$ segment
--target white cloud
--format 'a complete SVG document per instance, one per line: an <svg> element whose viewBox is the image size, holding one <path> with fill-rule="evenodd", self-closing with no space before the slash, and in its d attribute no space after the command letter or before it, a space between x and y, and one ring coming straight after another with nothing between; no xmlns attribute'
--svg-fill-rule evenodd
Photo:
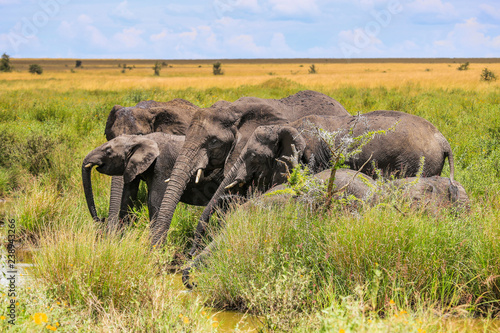
<svg viewBox="0 0 500 333"><path fill-rule="evenodd" d="M129 8L128 2L129 1L125 0L119 4L112 12L113 15L122 18L129 20L134 19L135 17L133 13Z"/></svg>
<svg viewBox="0 0 500 333"><path fill-rule="evenodd" d="M57 29L58 33L62 36L71 39L75 38L77 35L74 26L70 22L66 21L62 21Z"/></svg>
<svg viewBox="0 0 500 333"><path fill-rule="evenodd" d="M77 19L77 20L79 23L88 25L93 23L93 19L87 15L83 14L81 14Z"/></svg>
<svg viewBox="0 0 500 333"><path fill-rule="evenodd" d="M268 0L272 7L272 10L286 15L298 15L311 14L315 14L319 13L318 7L315 0L306 1L302 0Z"/></svg>
<svg viewBox="0 0 500 333"><path fill-rule="evenodd" d="M416 0L408 4L409 8L418 13L438 13L446 15L454 14L453 15L457 14L455 7L451 3L447 2L444 3L440 0Z"/></svg>
<svg viewBox="0 0 500 333"><path fill-rule="evenodd" d="M228 40L227 45L235 52L242 54L241 51L249 55L254 55L252 56L260 55L264 54L265 48L261 47L256 44L252 35L245 34L247 35L240 35L235 37Z"/></svg>
<svg viewBox="0 0 500 333"><path fill-rule="evenodd" d="M497 51L500 50L500 35L496 36L492 36L488 35L488 30L489 26L481 23L477 21L477 18L473 17L466 20L462 23L456 24L451 32L449 32L446 39L442 40L438 40L434 42L434 46L454 51L458 51L462 53L458 56L465 54L472 54L472 56L487 56L487 52Z"/></svg>
<svg viewBox="0 0 500 333"><path fill-rule="evenodd" d="M130 49L135 48L145 43L141 36L144 32L144 30L141 30L134 27L130 28L125 28L122 32L115 34L113 38L117 43L119 47L124 47Z"/></svg>
<svg viewBox="0 0 500 333"><path fill-rule="evenodd" d="M94 26L89 25L84 28L86 35L87 39L95 46L106 48L110 45L108 45L108 40L104 34L102 34L100 30Z"/></svg>
<svg viewBox="0 0 500 333"><path fill-rule="evenodd" d="M478 7L488 15L496 19L500 20L500 8L496 7L486 4L482 4Z"/></svg>
<svg viewBox="0 0 500 333"><path fill-rule="evenodd" d="M260 9L260 7L257 0L239 0L236 2L236 6L239 7L249 9L253 11L259 11Z"/></svg>

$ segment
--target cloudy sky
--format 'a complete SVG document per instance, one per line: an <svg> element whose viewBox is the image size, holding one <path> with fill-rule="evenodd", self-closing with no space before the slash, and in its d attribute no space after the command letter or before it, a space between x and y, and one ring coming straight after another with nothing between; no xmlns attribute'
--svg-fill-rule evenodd
<svg viewBox="0 0 500 333"><path fill-rule="evenodd" d="M5 52L13 57L106 58L210 59L225 58L315 58L424 57L500 57L500 6L497 0L340 0L336 1L316 0L224 0L164 1L140 0L0 0L0 53Z"/></svg>

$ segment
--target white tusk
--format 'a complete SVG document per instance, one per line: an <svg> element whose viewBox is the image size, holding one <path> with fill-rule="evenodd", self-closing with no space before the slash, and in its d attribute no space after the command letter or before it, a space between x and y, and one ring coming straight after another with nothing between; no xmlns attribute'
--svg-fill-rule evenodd
<svg viewBox="0 0 500 333"><path fill-rule="evenodd" d="M91 163L87 163L89 164L85 165L85 168L89 168L93 166L93 164Z"/></svg>
<svg viewBox="0 0 500 333"><path fill-rule="evenodd" d="M170 178L169 178L164 181L166 183L168 183L170 180Z"/></svg>
<svg viewBox="0 0 500 333"><path fill-rule="evenodd" d="M229 189L233 187L239 183L238 181L235 181L233 182L227 186L226 185L225 189Z"/></svg>
<svg viewBox="0 0 500 333"><path fill-rule="evenodd" d="M201 169L198 169L195 181L196 185L198 183L203 171L203 169L199 168Z"/></svg>

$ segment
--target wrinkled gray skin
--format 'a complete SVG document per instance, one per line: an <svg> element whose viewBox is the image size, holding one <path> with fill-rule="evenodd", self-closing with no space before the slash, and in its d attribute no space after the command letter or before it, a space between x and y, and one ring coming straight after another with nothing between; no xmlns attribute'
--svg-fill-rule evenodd
<svg viewBox="0 0 500 333"><path fill-rule="evenodd" d="M323 94L311 91L303 91L279 100L244 97L232 103L217 104L195 114L187 131L185 143L173 169L170 182L167 187L158 217L154 222L152 240L153 245L162 243L168 230L176 207L188 181L196 173L210 174L214 169L224 168L226 175L238 158L243 148L255 129L261 125L283 124L289 121L294 121L311 114L338 116L348 115L347 111L335 100Z"/></svg>
<svg viewBox="0 0 500 333"><path fill-rule="evenodd" d="M136 106L128 107L123 107L119 105L115 105L108 116L105 129L105 134L108 141L125 134L132 135L143 135L155 132L162 132L177 135L184 135L191 120L193 115L200 108L185 100L181 99L174 99L167 102L145 101L139 102ZM124 184L122 176L113 176L112 181L110 195L110 204L108 221L108 225L114 226L122 219L127 217L128 207L130 207L137 196L139 181Z"/></svg>
<svg viewBox="0 0 500 333"><path fill-rule="evenodd" d="M376 168L381 170L384 176L394 175L398 178L416 176L419 170L421 156L425 157L425 161L422 176L429 177L441 174L446 159L447 157L450 167L450 177L453 182L454 174L454 164L452 151L449 143L436 127L426 120L420 117L397 111L387 111L381 110L367 113L359 116L334 117L309 116L288 124L300 130L307 143L307 147L303 153L301 162L310 166L312 171L316 173L329 168L330 154L324 145L308 131L311 123L331 132L341 130L342 134L337 137L338 142L348 135L348 130L354 126L353 135L355 137L371 131L387 130L394 126L394 130L374 137L368 144L363 147L362 152L346 162L350 169L357 170L371 158L370 162L365 165L363 172L371 176L376 177L373 161Z"/></svg>
<svg viewBox="0 0 500 333"><path fill-rule="evenodd" d="M88 207L94 220L99 221L96 211L91 182L91 171L93 166L97 166L96 171L112 176L123 176L124 186L130 188L129 184L137 184L141 179L146 182L148 190L148 206L150 219L156 218L167 184L165 180L169 178L176 159L184 141L184 136L180 136L161 133L154 133L146 135L121 135L107 142L93 150L84 158L82 165L82 179ZM222 176L222 170L218 170L208 178L202 178L196 185L193 180L189 182L183 195L180 200L188 204L201 206L206 205L220 183ZM121 210L127 209L127 201L123 197ZM127 191L123 191L123 195L127 195Z"/></svg>

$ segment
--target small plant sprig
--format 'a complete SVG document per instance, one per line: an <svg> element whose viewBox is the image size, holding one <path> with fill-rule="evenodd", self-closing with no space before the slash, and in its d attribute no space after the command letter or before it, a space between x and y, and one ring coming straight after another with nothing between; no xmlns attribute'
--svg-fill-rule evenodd
<svg viewBox="0 0 500 333"><path fill-rule="evenodd" d="M309 70L308 69L309 74L316 74L317 72L317 68L316 70L315 64L311 64Z"/></svg>
<svg viewBox="0 0 500 333"><path fill-rule="evenodd" d="M346 186L337 190L334 189L334 184L336 171L344 166L346 161L353 158L361 152L364 146L370 142L376 135L384 135L395 129L396 124L386 130L369 131L358 136L354 136L354 130L357 124L364 119L359 115L351 127L346 131L341 129L333 132L330 132L312 124L310 126L310 132L324 143L330 151L330 161L331 173L328 181L326 197L326 208L329 210L334 194L344 189ZM360 169L359 173L366 164L370 161L371 156Z"/></svg>

